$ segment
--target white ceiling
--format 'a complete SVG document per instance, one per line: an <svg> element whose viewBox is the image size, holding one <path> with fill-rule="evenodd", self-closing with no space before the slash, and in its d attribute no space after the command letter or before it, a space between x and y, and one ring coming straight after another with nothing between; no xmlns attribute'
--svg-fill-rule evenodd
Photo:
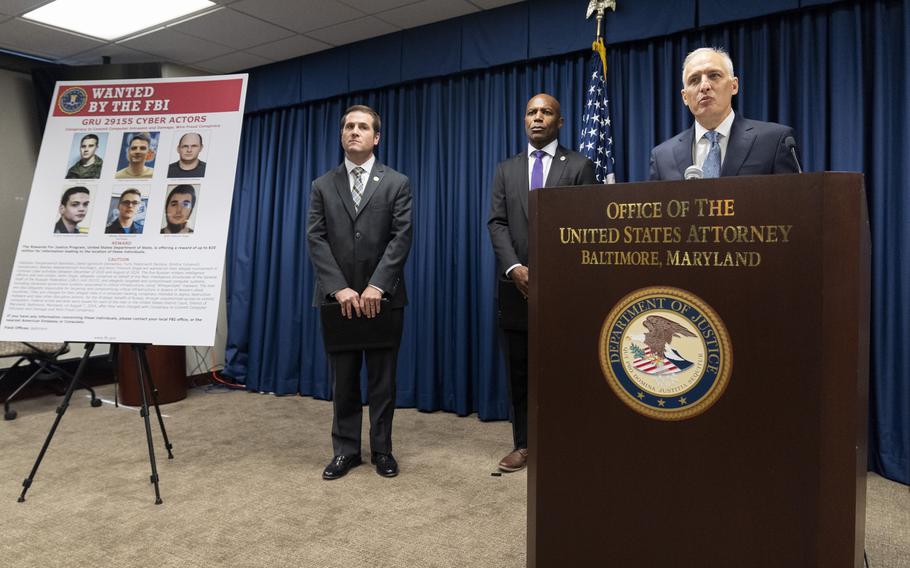
<svg viewBox="0 0 910 568"><path fill-rule="evenodd" d="M308 54L353 42L513 3L524 0L212 0L219 6L190 19L178 20L115 42L109 42L55 29L22 19L21 15L49 2L49 0L0 0L0 48L69 65L100 64L106 55L112 63L169 62L213 73L227 73ZM141 5L125 1L124 10L134 10L141 18ZM91 0L85 0L86 9L91 9Z"/></svg>

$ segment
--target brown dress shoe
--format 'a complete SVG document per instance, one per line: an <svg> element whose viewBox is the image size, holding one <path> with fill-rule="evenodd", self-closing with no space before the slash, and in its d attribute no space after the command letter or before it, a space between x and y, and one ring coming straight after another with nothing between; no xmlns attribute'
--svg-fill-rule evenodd
<svg viewBox="0 0 910 568"><path fill-rule="evenodd" d="M498 464L499 469L504 472L515 472L525 468L527 464L528 450L525 448L521 448L513 451L504 457Z"/></svg>

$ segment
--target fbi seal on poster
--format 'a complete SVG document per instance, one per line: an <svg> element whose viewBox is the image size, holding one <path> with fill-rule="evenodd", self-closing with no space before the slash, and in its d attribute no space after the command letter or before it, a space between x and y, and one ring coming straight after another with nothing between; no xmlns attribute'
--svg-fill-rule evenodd
<svg viewBox="0 0 910 568"><path fill-rule="evenodd" d="M58 100L58 106L63 113L70 114L74 114L79 112L85 105L88 99L87 93L83 88L77 87L72 87L65 90L60 96Z"/></svg>
<svg viewBox="0 0 910 568"><path fill-rule="evenodd" d="M732 345L724 323L716 312L702 299L688 291L672 287L656 286L635 290L620 300L607 315L601 330L599 345L599 356L602 369L609 386L622 401L636 412L654 419L672 421L688 419L704 413L722 396L731 375L733 359Z"/></svg>

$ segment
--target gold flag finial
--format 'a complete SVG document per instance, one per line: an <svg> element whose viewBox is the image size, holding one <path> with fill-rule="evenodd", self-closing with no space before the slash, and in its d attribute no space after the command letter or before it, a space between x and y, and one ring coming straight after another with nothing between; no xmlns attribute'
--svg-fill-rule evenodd
<svg viewBox="0 0 910 568"><path fill-rule="evenodd" d="M590 19L592 15L596 13L596 21L597 29L596 40L599 40L603 37L601 32L603 19L606 9L616 10L616 0L590 0L587 10L586 19Z"/></svg>

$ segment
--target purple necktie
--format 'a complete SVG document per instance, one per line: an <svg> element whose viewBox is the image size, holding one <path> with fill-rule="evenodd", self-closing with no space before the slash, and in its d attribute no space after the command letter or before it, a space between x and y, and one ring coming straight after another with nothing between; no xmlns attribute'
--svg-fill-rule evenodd
<svg viewBox="0 0 910 568"><path fill-rule="evenodd" d="M543 172L544 170L542 158L546 153L541 150L537 150L531 153L536 158L532 169L530 185L530 190L535 190L544 186Z"/></svg>

